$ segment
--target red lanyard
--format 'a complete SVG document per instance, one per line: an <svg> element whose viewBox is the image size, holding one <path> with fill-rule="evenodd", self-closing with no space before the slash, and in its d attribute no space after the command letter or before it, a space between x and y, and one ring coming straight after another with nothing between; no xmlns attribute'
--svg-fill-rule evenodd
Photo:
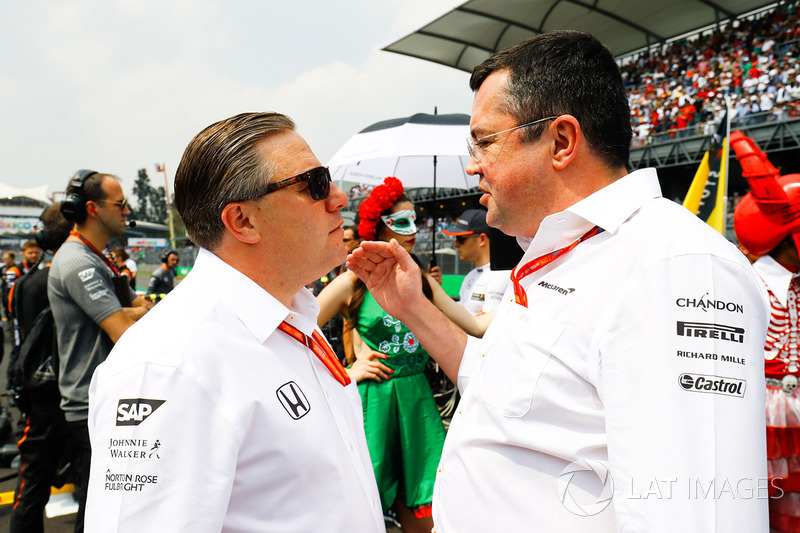
<svg viewBox="0 0 800 533"><path fill-rule="evenodd" d="M541 256L520 267L520 264L513 270L511 274L516 303L528 307L527 296L520 284L522 279L544 267L562 255L570 251L580 243L602 232L602 228L595 226L591 230L575 241L567 246Z"/></svg>
<svg viewBox="0 0 800 533"><path fill-rule="evenodd" d="M349 376L341 364L330 346L321 334L314 330L311 338L295 327L284 321L277 328L312 350L317 357L343 386L350 384L351 380Z"/></svg>
<svg viewBox="0 0 800 533"><path fill-rule="evenodd" d="M115 266L86 238L75 230L71 230L70 235L77 237L105 262L107 266L111 269L115 276L119 276L119 272Z"/></svg>

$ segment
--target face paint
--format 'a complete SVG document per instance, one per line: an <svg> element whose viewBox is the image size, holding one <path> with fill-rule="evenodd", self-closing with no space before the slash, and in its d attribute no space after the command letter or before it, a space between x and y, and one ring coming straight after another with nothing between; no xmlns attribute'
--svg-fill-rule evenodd
<svg viewBox="0 0 800 533"><path fill-rule="evenodd" d="M381 219L389 229L401 235L412 235L418 232L415 223L416 216L414 210L402 210L387 216L381 216Z"/></svg>

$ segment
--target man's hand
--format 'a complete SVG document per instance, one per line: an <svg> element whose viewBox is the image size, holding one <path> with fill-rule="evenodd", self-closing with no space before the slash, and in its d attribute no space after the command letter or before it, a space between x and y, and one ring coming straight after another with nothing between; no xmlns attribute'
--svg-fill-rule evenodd
<svg viewBox="0 0 800 533"><path fill-rule="evenodd" d="M363 281L371 294L382 308L398 320L404 321L404 315L425 299L422 290L420 269L408 253L393 238L390 242L374 241L364 241L347 259L347 267Z"/></svg>

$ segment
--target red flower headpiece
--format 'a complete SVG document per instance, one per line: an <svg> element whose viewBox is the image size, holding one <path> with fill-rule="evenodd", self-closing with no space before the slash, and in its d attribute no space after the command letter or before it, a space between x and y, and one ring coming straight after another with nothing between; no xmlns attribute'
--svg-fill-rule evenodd
<svg viewBox="0 0 800 533"><path fill-rule="evenodd" d="M360 220L358 228L359 237L365 240L375 240L377 231L377 223L380 218L381 214L393 206L403 193L404 189L400 180L394 177L387 177L382 184L375 187L370 194L359 206L359 218Z"/></svg>

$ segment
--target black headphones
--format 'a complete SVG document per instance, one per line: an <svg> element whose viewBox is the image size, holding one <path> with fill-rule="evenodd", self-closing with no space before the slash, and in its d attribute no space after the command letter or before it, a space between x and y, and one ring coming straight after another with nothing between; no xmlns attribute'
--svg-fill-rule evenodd
<svg viewBox="0 0 800 533"><path fill-rule="evenodd" d="M68 221L79 224L84 222L87 218L86 203L84 188L85 181L90 177L98 173L93 170L81 169L72 177L66 192L66 197L62 202L60 208L61 212Z"/></svg>
<svg viewBox="0 0 800 533"><path fill-rule="evenodd" d="M161 257L161 261L163 264L167 264L169 256L173 254L177 256L178 252L172 249L166 249L163 253Z"/></svg>

